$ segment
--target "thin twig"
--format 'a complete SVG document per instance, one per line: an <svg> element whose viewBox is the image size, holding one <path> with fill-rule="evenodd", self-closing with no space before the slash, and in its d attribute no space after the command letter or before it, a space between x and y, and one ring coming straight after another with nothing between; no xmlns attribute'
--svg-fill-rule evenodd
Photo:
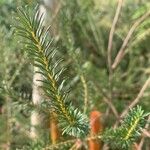
<svg viewBox="0 0 150 150"><path fill-rule="evenodd" d="M119 115L114 105L107 95L102 89L100 86L95 83L96 87L95 85L95 88L98 94L100 90L100 92L101 92L104 98L102 99L108 106L110 108L117 119L119 118ZM97 88L97 86L98 86L98 87Z"/></svg>
<svg viewBox="0 0 150 150"><path fill-rule="evenodd" d="M112 63L112 44L115 30L116 26L119 16L119 14L120 14L123 1L124 0L118 0L118 3L114 19L113 20L113 21L110 32L109 37L108 45L107 54L108 63L109 77L109 85L110 93L109 97L110 95L109 99L111 100L113 99L112 96L112 80L113 76Z"/></svg>
<svg viewBox="0 0 150 150"><path fill-rule="evenodd" d="M60 142L60 143L49 146L48 146L42 149L45 150L51 150L58 149L62 146L71 144L75 143L77 139L71 139L73 140L69 140L62 142Z"/></svg>
<svg viewBox="0 0 150 150"><path fill-rule="evenodd" d="M123 117L128 113L129 109L133 108L139 101L142 97L145 91L148 87L150 84L150 77L146 80L145 84L144 84L136 98L132 101L130 105L126 107L126 108L122 113L120 117L121 119Z"/></svg>
<svg viewBox="0 0 150 150"><path fill-rule="evenodd" d="M77 139L75 143L69 150L77 150L81 149L81 148L83 144L81 140L79 139Z"/></svg>
<svg viewBox="0 0 150 150"><path fill-rule="evenodd" d="M112 90L112 81L113 77L112 62L112 45L115 29L118 21L119 15L120 14L123 1L124 0L118 0L118 3L115 15L113 21L110 32L109 37L108 45L107 54L108 65L109 77L109 92L110 90L109 95L109 99L111 100L104 101L108 103L106 104L111 104L112 98L113 100L112 93L113 93ZM111 108L115 115L117 117L118 117L116 111L113 111L116 109L112 109L113 108L112 106L114 105L110 105Z"/></svg>
<svg viewBox="0 0 150 150"><path fill-rule="evenodd" d="M145 137L143 136L138 146L138 150L142 150L142 148L144 143ZM146 123L145 128L148 128L149 127L150 115L149 116L147 121L147 125Z"/></svg>
<svg viewBox="0 0 150 150"><path fill-rule="evenodd" d="M110 100L104 97L103 100L107 105L108 103L108 105L117 119L119 118L119 115L115 107Z"/></svg>
<svg viewBox="0 0 150 150"><path fill-rule="evenodd" d="M77 143L76 143L68 150L73 150L77 149L76 146L77 148Z"/></svg>
<svg viewBox="0 0 150 150"><path fill-rule="evenodd" d="M88 103L88 89L86 81L84 76L82 74L80 78L81 78L81 80L84 90L84 112L85 114L87 109Z"/></svg>
<svg viewBox="0 0 150 150"><path fill-rule="evenodd" d="M112 69L111 64L112 66L112 44L115 30L116 26L118 20L122 5L123 1L124 0L119 0L118 3L118 4L115 15L111 28L109 36L108 49L107 48L108 58L108 62L109 72L111 75Z"/></svg>
<svg viewBox="0 0 150 150"><path fill-rule="evenodd" d="M127 46L127 45L129 42L129 41L133 34L135 30L146 18L150 16L150 11L149 11L143 15L133 24L128 33L124 41L123 42L123 43L116 57L112 66L112 69L115 69L121 61L123 58L125 54L125 50Z"/></svg>
<svg viewBox="0 0 150 150"><path fill-rule="evenodd" d="M71 139L73 140L64 141L66 142L61 142L57 144L51 145L53 146L48 146L42 149L43 150L54 150L56 147L56 149L60 149L61 147L65 145L72 144L78 141L80 139ZM95 136L87 137L87 138L83 140L86 141L98 139L101 139L103 137L99 135Z"/></svg>
<svg viewBox="0 0 150 150"><path fill-rule="evenodd" d="M146 130L147 129L142 129L142 133L144 137L146 137L150 138L150 131Z"/></svg>

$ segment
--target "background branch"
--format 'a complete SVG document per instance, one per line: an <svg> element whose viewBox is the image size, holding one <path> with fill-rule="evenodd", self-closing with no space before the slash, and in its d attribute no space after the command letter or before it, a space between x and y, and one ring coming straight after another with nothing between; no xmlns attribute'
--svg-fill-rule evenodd
<svg viewBox="0 0 150 150"><path fill-rule="evenodd" d="M143 136L138 146L138 150L142 150L143 145L144 143L145 137ZM146 130L149 126L150 118L150 114L147 121L147 125L146 123L145 128Z"/></svg>
<svg viewBox="0 0 150 150"><path fill-rule="evenodd" d="M123 117L128 113L129 109L132 109L139 101L142 97L145 91L148 87L150 84L150 77L146 80L145 84L144 84L136 98L132 101L130 105L126 107L126 108L122 113L120 117L122 118Z"/></svg>
<svg viewBox="0 0 150 150"><path fill-rule="evenodd" d="M112 44L115 30L118 19L120 14L123 1L124 0L118 0L118 4L115 15L111 28L109 36L108 47L107 51L108 55L108 61L109 73L112 74L112 66L111 68L112 62Z"/></svg>
<svg viewBox="0 0 150 150"><path fill-rule="evenodd" d="M123 42L123 43L116 57L112 66L112 69L115 69L121 61L123 58L125 54L125 50L127 46L127 45L129 42L129 41L135 30L146 18L150 16L150 11L147 12L142 16L133 24L128 33L124 41Z"/></svg>
<svg viewBox="0 0 150 150"><path fill-rule="evenodd" d="M122 5L123 1L124 0L118 0L118 5L116 10L115 17L114 17L110 32L109 37L108 45L107 54L108 63L109 77L109 81L110 95L110 100L112 100L112 77L113 79L112 75L113 77L112 66L112 44L115 30L116 26L118 20Z"/></svg>

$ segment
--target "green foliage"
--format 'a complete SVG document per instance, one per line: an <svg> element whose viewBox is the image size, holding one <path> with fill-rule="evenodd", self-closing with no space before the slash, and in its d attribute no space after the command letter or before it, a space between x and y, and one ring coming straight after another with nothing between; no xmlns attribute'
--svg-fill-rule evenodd
<svg viewBox="0 0 150 150"><path fill-rule="evenodd" d="M141 134L141 129L144 128L144 127L146 123L146 119L149 114L145 113L144 112L140 106L135 107L137 108L133 108L121 123L121 124L122 125L115 129L112 128L105 131L102 135L102 139L112 147L112 148L117 149L129 149L129 148L137 139Z"/></svg>
<svg viewBox="0 0 150 150"><path fill-rule="evenodd" d="M17 29L16 33L21 36L29 40L26 43L26 49L28 53L29 56L34 59L34 66L38 67L41 71L35 72L42 74L45 80L41 81L43 83L42 88L43 88L45 93L49 98L52 104L50 109L54 109L58 116L60 122L60 126L63 130L63 134L66 133L73 136L78 137L86 135L88 130L88 125L86 116L85 116L77 109L72 106L71 102L67 101L67 97L68 93L67 91L64 91L64 86L65 80L64 78L61 82L60 80L60 76L62 75L64 68L58 68L58 66L61 62L60 58L56 61L55 62L56 51L55 47L52 46L52 40L47 41L47 36L49 31L48 29L44 32L45 29L43 25L43 14L39 16L39 11L35 12L32 17L22 9L18 9L19 23L20 21L21 25L16 27Z"/></svg>
<svg viewBox="0 0 150 150"><path fill-rule="evenodd" d="M113 73L112 84L112 91L110 91L109 84L109 76L107 60L107 50L109 33L116 8L117 1L113 0L69 0L61 1L56 14L50 16L54 19L49 18L49 11L47 11L47 17L51 22L45 24L51 24L50 28L43 27L43 22L42 17L37 9L32 12L34 3L29 0L0 0L0 39L1 51L0 60L0 107L2 104L3 113L0 117L0 123L2 123L0 130L0 149L8 143L10 144L10 149L58 149L67 150L75 144L76 140L74 137L82 137L83 145L87 150L88 139L92 137L88 136L89 124L87 118L88 114L94 109L101 111L106 129L104 133L96 136L101 139L112 149L128 149L132 146L133 142L138 142L138 137L140 137L141 131L145 124L146 111L149 111L149 87L144 93L142 99L139 103L145 111L144 113L140 106L132 109L121 125L115 129L111 128L118 119L112 112L111 107L106 103L105 99L110 99L110 92L112 92L112 98L111 103L119 114L134 100L150 73L149 68L150 63L149 42L150 38L149 33L150 22L149 17L140 24L132 36L127 46L126 55L118 67ZM112 54L112 61L115 58L129 29L136 20L149 10L149 0L137 1L128 0L124 2L114 35ZM34 106L32 100L32 81L33 69L29 63L31 62L40 69L36 73L42 74L44 80L40 81L42 84L41 88L45 93L39 106ZM52 145L49 135L50 130L48 126L50 111L54 111L58 114L58 118L61 132L66 134L61 136L57 144ZM38 140L34 141L30 139L30 116L33 110L39 111L41 116L44 117L41 128L40 124L36 129L41 133ZM17 13L18 19L16 24L18 25L16 30L22 44L16 40L12 33L10 26L14 21L12 13L17 11L16 7L27 4L30 6L24 10L20 8ZM144 138L146 139L143 146L143 150L149 145L149 138ZM31 60L26 59L25 49ZM66 75L69 79L63 79ZM25 46L22 51L22 45ZM53 35L52 39L49 34Z"/></svg>

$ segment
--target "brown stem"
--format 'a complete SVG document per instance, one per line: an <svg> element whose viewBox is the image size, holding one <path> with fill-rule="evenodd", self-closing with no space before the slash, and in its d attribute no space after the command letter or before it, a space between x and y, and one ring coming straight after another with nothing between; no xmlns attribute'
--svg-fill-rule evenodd
<svg viewBox="0 0 150 150"><path fill-rule="evenodd" d="M114 105L110 99L107 95L108 94L104 92L100 86L100 85L97 84L97 83L93 83L96 85L95 88L98 94L100 91L101 93L102 94L104 98L102 100L106 103L113 113L118 120L119 115Z"/></svg>
<svg viewBox="0 0 150 150"><path fill-rule="evenodd" d="M109 36L108 49L107 48L108 56L108 61L109 73L113 72L112 71L112 66L111 68L112 62L112 44L115 30L116 26L120 13L123 1L124 0L119 0L118 3L118 4L115 15L111 28Z"/></svg>
<svg viewBox="0 0 150 150"><path fill-rule="evenodd" d="M145 140L145 137L143 136L139 144L138 145L138 149L136 150L142 150L143 145ZM149 127L149 123L148 123L145 125L145 129ZM147 121L148 122L150 121L150 114Z"/></svg>
<svg viewBox="0 0 150 150"><path fill-rule="evenodd" d="M130 105L126 107L126 108L122 113L120 117L122 118L123 117L128 113L129 109L133 108L139 101L142 97L145 91L148 87L150 84L150 77L146 80L145 84L144 84L136 98L132 101Z"/></svg>
<svg viewBox="0 0 150 150"><path fill-rule="evenodd" d="M108 103L109 108L110 108L117 119L119 118L119 115L115 107L109 99L105 98L103 98L103 100L107 105Z"/></svg>
<svg viewBox="0 0 150 150"><path fill-rule="evenodd" d="M109 80L110 94L110 100L112 100L112 80L113 76L112 63L112 44L115 30L118 20L120 14L123 1L124 0L118 0L118 5L116 10L115 17L114 17L110 32L109 37L108 45L107 54L108 64L109 76Z"/></svg>
<svg viewBox="0 0 150 150"><path fill-rule="evenodd" d="M150 11L149 11L142 16L133 24L128 33L124 41L123 42L123 43L116 57L112 66L112 69L115 69L121 61L123 58L125 54L125 50L127 46L127 45L129 42L129 41L133 34L135 30L146 18L150 16Z"/></svg>
<svg viewBox="0 0 150 150"><path fill-rule="evenodd" d="M118 20L120 14L123 1L124 0L118 0L118 3L114 19L113 20L113 21L110 32L109 37L107 52L108 67L109 73L109 89L110 89L108 102L109 102L110 105L113 98L112 85L113 76L112 63L112 44L115 30ZM116 111L115 113L114 113L116 117L117 115Z"/></svg>

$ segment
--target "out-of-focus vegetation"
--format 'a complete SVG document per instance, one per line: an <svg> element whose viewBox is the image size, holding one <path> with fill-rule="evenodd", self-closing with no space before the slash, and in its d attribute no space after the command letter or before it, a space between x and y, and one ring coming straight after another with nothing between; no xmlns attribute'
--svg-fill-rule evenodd
<svg viewBox="0 0 150 150"><path fill-rule="evenodd" d="M149 49L150 31L150 15L143 20L137 27L133 33L125 49L125 55L121 60L117 67L111 73L108 63L108 44L110 31L117 7L117 1L113 0L65 0L58 1L58 5L53 13L47 10L48 13L46 25L51 24L50 35L54 41L53 46L57 48L57 55L55 59L62 58L64 60L61 65L67 68L63 74L69 78L64 87L71 91L68 97L72 104L88 116L90 112L96 109L103 114L103 123L104 128L113 127L118 118L130 103L136 98L144 84L150 75L150 53ZM59 142L63 141L62 146L51 147L51 140L49 137L49 125L47 125L49 121L49 103L45 102L46 97L43 96L41 107L34 107L32 101L32 86L33 68L31 64L32 61L28 59L24 46L20 41L24 41L23 37L16 37L12 26L20 24L16 20L17 7L28 5L29 12L32 12L38 1L24 0L0 0L0 149L41 149L47 146L53 149L69 149L75 144L71 142L66 144L65 141L69 140L71 136L60 136ZM150 10L150 4L149 0L124 0L114 34L111 57L113 63L125 38L132 26L139 18ZM38 110L41 114L43 122L38 128L40 132L39 138L37 144L30 136L30 116L33 110ZM138 103L146 112L150 111L149 107L150 103L150 88L147 87ZM147 150L150 145L149 138L146 137L143 146L143 150ZM88 143L83 140L83 148L87 149ZM140 143L141 136L136 143ZM39 4L43 4L44 2L39 1ZM112 104L116 111L113 111ZM103 138L107 141L107 136Z"/></svg>

